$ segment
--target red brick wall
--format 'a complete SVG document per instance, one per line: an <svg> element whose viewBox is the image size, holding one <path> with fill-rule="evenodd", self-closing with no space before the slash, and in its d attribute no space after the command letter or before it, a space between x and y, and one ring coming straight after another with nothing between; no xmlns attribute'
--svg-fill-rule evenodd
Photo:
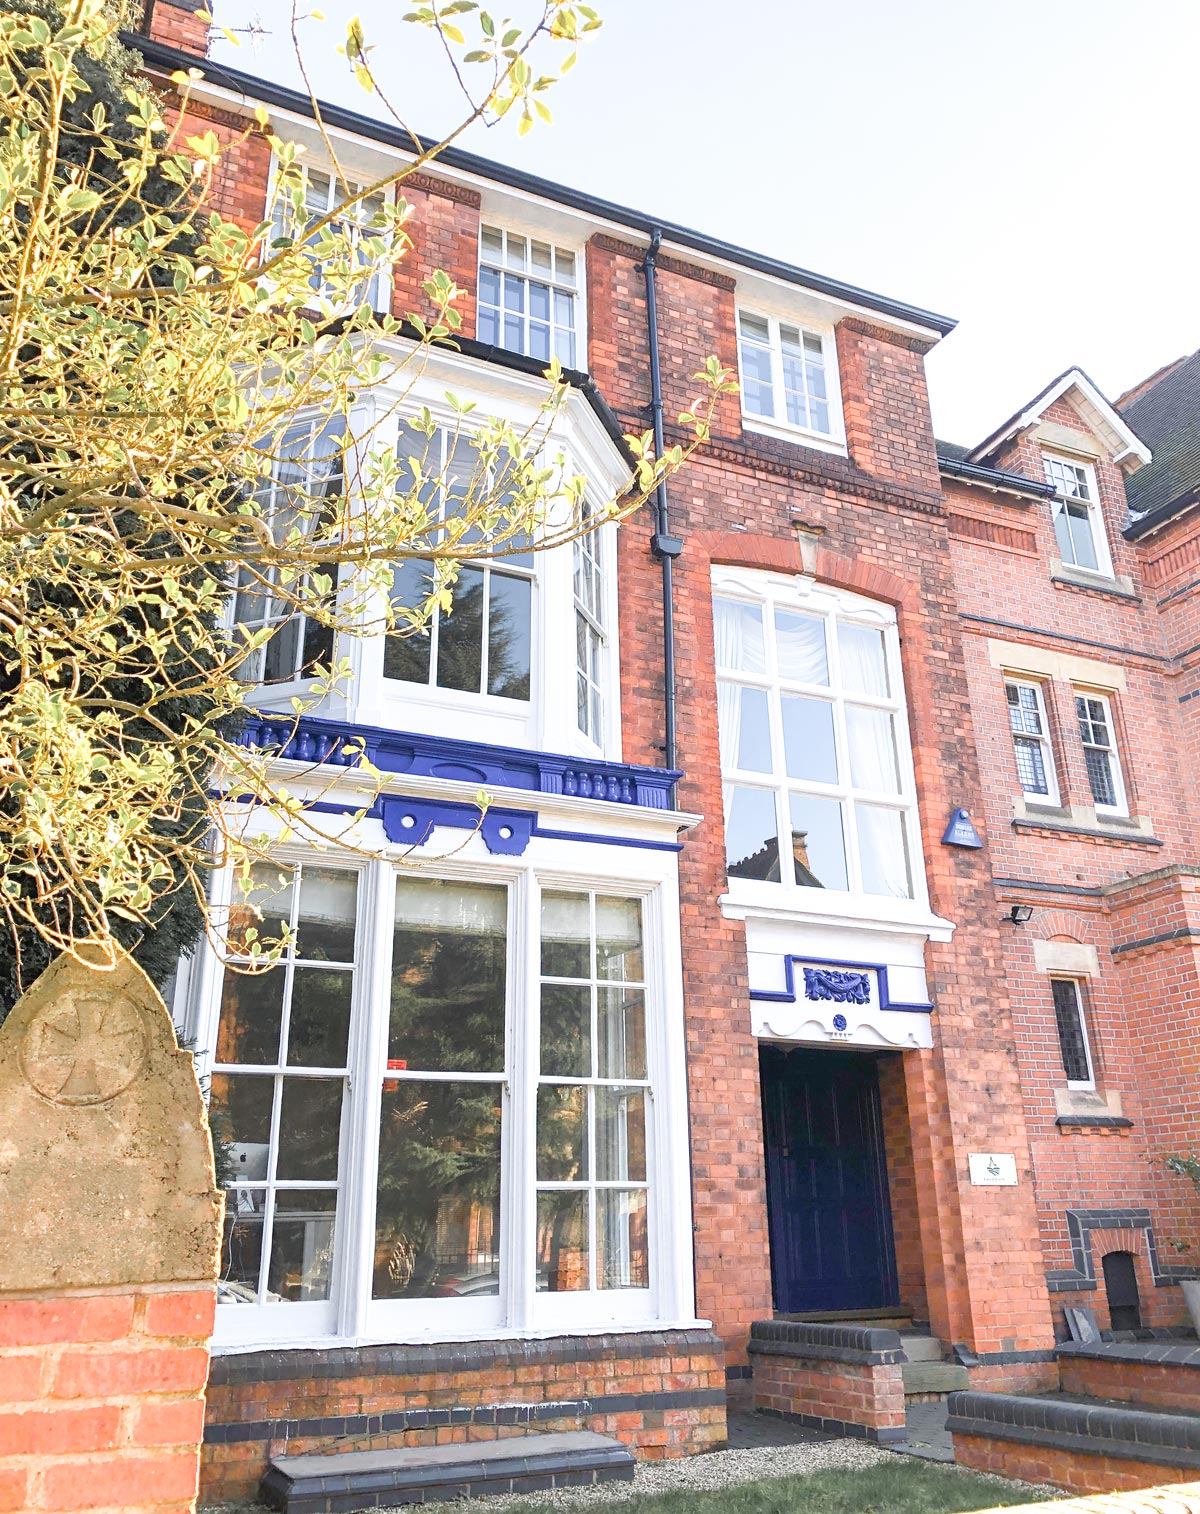
<svg viewBox="0 0 1200 1514"><path fill-rule="evenodd" d="M434 311L420 285L437 269L446 272L465 292L455 305L462 319L462 334L474 337L479 246L480 196L476 191L458 186L424 172L411 175L397 189L414 211L407 228L413 244L395 264L392 312L400 320L415 312L428 321Z"/></svg>
<svg viewBox="0 0 1200 1514"><path fill-rule="evenodd" d="M1190 597L1200 539L1195 522L1182 522L1141 549L1125 540L1126 507L1121 473L1104 454L1094 466L1114 571L1133 580L1134 599L1051 582L1051 559L1058 555L1048 502L1022 502L957 483L946 483L947 502L959 524L950 543L963 616L963 641L984 793L984 816L995 875L1012 882L997 891L998 914L1013 900L1035 906L1030 926L1005 928L1003 973L1012 1000L1046 1267L1065 1271L1073 1266L1065 1210L1149 1207L1163 1264L1178 1262L1168 1239L1200 1232L1200 1218L1189 1185L1169 1182L1155 1159L1188 1140L1196 1125L1200 1045L1194 1031L1200 1000L1200 963L1186 932L1197 926L1187 878L1200 834L1193 780L1198 748L1184 696L1191 688L1177 655L1200 640L1200 619ZM1157 846L1135 836L1082 836L1012 823L1020 794L1000 670L988 655L988 637L1108 664L1126 684L1113 695L1118 742L1131 813L1144 820ZM1095 948L1100 972L1087 980L1089 1028L1099 1088L1119 1095L1131 1128L1058 1127L1054 1091L1066 1089L1048 976L1034 965L1037 940L1077 942ZM1092 805L1068 680L1043 682L1063 805ZM1132 1233L1144 1324L1178 1323L1184 1316L1177 1289L1154 1287L1144 1230ZM996 454L995 463L1042 479L1041 443L1027 431ZM1100 1287L1055 1294L1054 1305L1084 1304L1108 1324L1100 1263L1108 1242L1093 1231L1092 1255ZM1065 398L1049 408L1045 420L1075 432L1084 451L1097 445L1082 416ZM1129 951L1129 945L1161 935L1175 939Z"/></svg>
<svg viewBox="0 0 1200 1514"><path fill-rule="evenodd" d="M196 1495L208 1349L216 1298L212 1286L0 1297L0 1511L141 1510L158 1514L187 1514Z"/></svg>
<svg viewBox="0 0 1200 1514"><path fill-rule="evenodd" d="M402 1347L375 1356L371 1348L345 1353L339 1369L322 1359L319 1372L308 1364L313 1353L267 1353L264 1358L217 1358L210 1383L201 1487L206 1501L236 1500L253 1494L271 1456L341 1449L373 1449L489 1440L532 1432L591 1430L626 1441L641 1459L662 1459L713 1449L726 1441L724 1361L718 1341L702 1331L638 1336L577 1337L559 1341L493 1343L476 1368L459 1363L449 1371L446 1355L463 1347ZM517 1421L513 1407L520 1404L537 1414ZM509 1407L511 1421L497 1421L496 1404ZM443 1423L414 1424L425 1411ZM453 1425L446 1421L450 1409L460 1411Z"/></svg>
<svg viewBox="0 0 1200 1514"><path fill-rule="evenodd" d="M772 1413L864 1427L873 1432L896 1432L895 1439L905 1425L905 1399L901 1368L897 1365L868 1365L769 1355L754 1355L754 1407Z"/></svg>
<svg viewBox="0 0 1200 1514"><path fill-rule="evenodd" d="M1191 1482L1195 1476L1195 1469L1171 1468L1160 1464L1089 1455L1001 1440L955 1434L953 1438L955 1461L960 1466L1034 1483L1048 1483L1075 1493L1095 1493L1133 1489L1145 1489L1161 1485Z"/></svg>
<svg viewBox="0 0 1200 1514"><path fill-rule="evenodd" d="M715 902L726 888L711 615L711 565L733 563L796 573L802 566L794 521L823 528L817 578L898 606L932 908L960 925L953 943L929 949L938 1050L905 1056L923 1267L935 1333L988 1350L1044 1349L1050 1342L1049 1315L1033 1245L1034 1217L1030 1189L974 1191L966 1180L966 1149L1027 1150L1007 1001L999 980L1000 942L985 858L940 846L941 817L977 796L968 692L956 662L957 608L930 434L920 354L874 327L844 321L838 336L851 456L843 458L741 432L735 402L724 409L714 441L670 488L672 526L686 538L675 576L682 807L704 815L681 857L699 1307L738 1354L749 1322L770 1312L756 1046L751 1032L743 928L722 918ZM628 426L644 427L647 398L644 281L633 250L594 237L588 255L592 371ZM635 520L621 531L623 719L626 759L661 762L661 574L647 547L648 524ZM671 269L659 277L659 315L668 413L689 391L689 376L708 349L731 361L734 301L727 287ZM910 1271L915 1277L911 1215L904 1216Z"/></svg>
<svg viewBox="0 0 1200 1514"><path fill-rule="evenodd" d="M209 22L201 20L198 10L213 8L199 0L183 0L183 4L170 0L147 0L147 15L144 29L149 36L165 45L203 57L207 56Z"/></svg>
<svg viewBox="0 0 1200 1514"><path fill-rule="evenodd" d="M1063 1356L1059 1361L1061 1388L1067 1392L1127 1402L1140 1407L1178 1408L1194 1413L1200 1403L1200 1375L1195 1367L1175 1366L1151 1362L1134 1363L1086 1357Z"/></svg>
<svg viewBox="0 0 1200 1514"><path fill-rule="evenodd" d="M913 1152L902 1053L882 1055L877 1059L882 1123L901 1309L921 1321L928 1320L928 1303L925 1286L918 1197L918 1184Z"/></svg>

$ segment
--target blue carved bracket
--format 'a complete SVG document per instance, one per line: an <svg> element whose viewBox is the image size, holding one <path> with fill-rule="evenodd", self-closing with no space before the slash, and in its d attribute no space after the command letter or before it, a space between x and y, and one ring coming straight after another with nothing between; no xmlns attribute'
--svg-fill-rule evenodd
<svg viewBox="0 0 1200 1514"><path fill-rule="evenodd" d="M393 843L421 846L428 841L435 827L442 826L468 830L478 827L489 852L496 855L523 856L534 831L536 818L532 813L508 809L489 809L480 823L480 810L471 804L388 795L379 801L383 826L388 840Z"/></svg>

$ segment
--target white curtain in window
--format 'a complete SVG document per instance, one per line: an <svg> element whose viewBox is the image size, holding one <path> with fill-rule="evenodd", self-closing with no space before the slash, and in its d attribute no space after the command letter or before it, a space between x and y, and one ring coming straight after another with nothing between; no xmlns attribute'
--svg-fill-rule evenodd
<svg viewBox="0 0 1200 1514"><path fill-rule="evenodd" d="M401 877L397 881L396 906L397 923L403 925L488 933L502 933L506 930L507 908L507 890L504 886L473 884L464 882L428 879L410 879Z"/></svg>
<svg viewBox="0 0 1200 1514"><path fill-rule="evenodd" d="M739 668L743 666L744 647L743 624L744 607L740 604L719 599L714 601L714 637L715 659L717 668ZM736 684L718 681L717 692L720 758L723 771L735 766L740 743L741 712L740 689Z"/></svg>
<svg viewBox="0 0 1200 1514"><path fill-rule="evenodd" d="M866 893L908 899L912 893L903 819L899 811L877 806L859 804L855 806L863 887Z"/></svg>
<svg viewBox="0 0 1200 1514"><path fill-rule="evenodd" d="M882 634L878 629L845 621L838 621L838 638L843 686L848 690L885 698L888 694L886 665Z"/></svg>
<svg viewBox="0 0 1200 1514"><path fill-rule="evenodd" d="M855 788L872 792L896 793L898 789L896 752L893 717L886 711L846 705L846 717L852 781Z"/></svg>

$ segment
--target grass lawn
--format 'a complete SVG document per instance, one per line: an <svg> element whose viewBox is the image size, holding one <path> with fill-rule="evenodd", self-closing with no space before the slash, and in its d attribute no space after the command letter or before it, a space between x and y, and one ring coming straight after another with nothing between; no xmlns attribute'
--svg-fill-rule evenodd
<svg viewBox="0 0 1200 1514"><path fill-rule="evenodd" d="M826 1469L807 1474L735 1484L722 1490L692 1490L642 1495L593 1506L604 1514L954 1514L1041 1501L1047 1495L1019 1484L1008 1484L960 1469L896 1455L868 1468ZM545 1514L546 1504L506 1504L504 1514Z"/></svg>

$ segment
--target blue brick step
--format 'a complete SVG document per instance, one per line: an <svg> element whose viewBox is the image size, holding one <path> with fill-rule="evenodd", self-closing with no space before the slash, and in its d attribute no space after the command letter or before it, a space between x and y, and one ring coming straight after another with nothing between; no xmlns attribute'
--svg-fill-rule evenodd
<svg viewBox="0 0 1200 1514"><path fill-rule="evenodd" d="M591 1432L520 1435L493 1441L373 1451L346 1451L273 1458L260 1484L260 1496L269 1506L289 1514L340 1514L346 1511L459 1499L506 1492L521 1494L553 1488L585 1486L604 1481L631 1481L636 1463L628 1447L619 1441Z"/></svg>

